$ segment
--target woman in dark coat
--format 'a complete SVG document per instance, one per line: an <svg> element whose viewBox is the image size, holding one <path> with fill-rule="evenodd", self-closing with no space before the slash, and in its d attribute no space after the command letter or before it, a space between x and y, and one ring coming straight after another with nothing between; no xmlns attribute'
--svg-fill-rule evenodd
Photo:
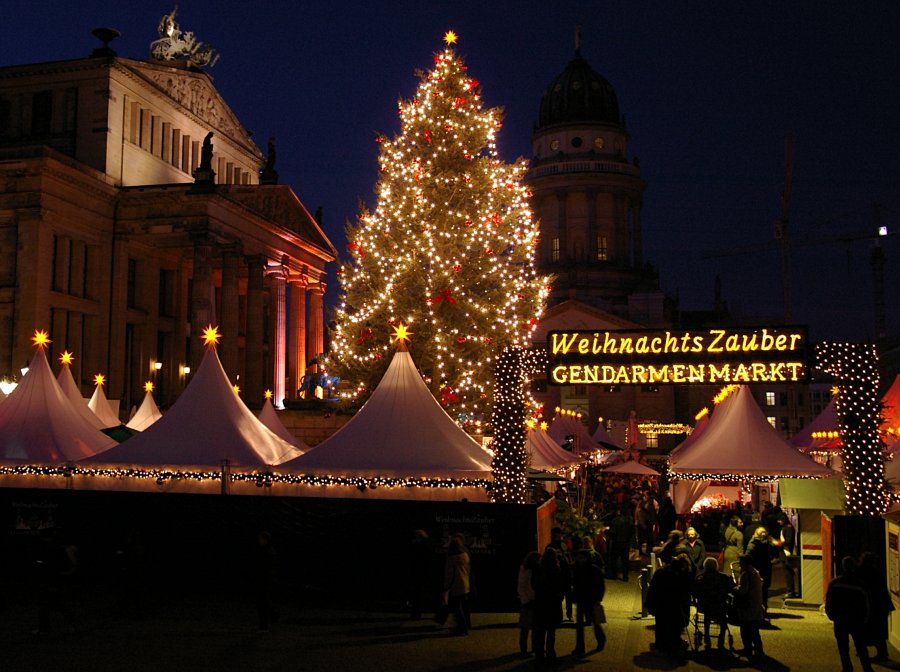
<svg viewBox="0 0 900 672"><path fill-rule="evenodd" d="M470 589L470 572L471 566L470 557L461 537L453 535L449 541L448 554L445 562L444 579L444 599L449 608L449 612L453 614L456 628L456 633L460 635L467 635L470 625L470 618L468 600Z"/></svg>
<svg viewBox="0 0 900 672"><path fill-rule="evenodd" d="M857 574L865 589L869 600L869 616L866 626L868 645L876 647L876 655L872 660L878 662L888 661L887 641L888 637L888 621L890 612L894 610L893 603L887 588L883 569L879 568L875 554L867 551L860 555L858 565Z"/></svg>
<svg viewBox="0 0 900 672"><path fill-rule="evenodd" d="M557 551L549 545L542 554L539 567L533 572L532 577L535 599L533 645L536 657L539 661L556 659L555 643L556 637L556 630L562 622L562 602L565 592L563 576Z"/></svg>
<svg viewBox="0 0 900 672"><path fill-rule="evenodd" d="M760 527L755 530L747 548L747 553L751 563L758 571L762 580L762 600L764 612L768 607L768 594L772 579L772 561L777 557L778 549L772 542L766 527Z"/></svg>
<svg viewBox="0 0 900 672"><path fill-rule="evenodd" d="M720 572L716 558L706 558L699 573L694 581L692 589L692 594L696 601L697 612L701 614L704 627L704 642L707 649L711 648L710 629L711 624L715 623L718 627L718 648L722 649L727 628L727 613L728 599L735 586L731 577Z"/></svg>
<svg viewBox="0 0 900 672"><path fill-rule="evenodd" d="M690 594L693 578L693 572L686 556L682 554L676 557L669 563L655 572L650 582L646 599L646 608L655 618L655 640L657 649L665 653L679 653L684 651L689 645L680 637L688 622L690 609Z"/></svg>

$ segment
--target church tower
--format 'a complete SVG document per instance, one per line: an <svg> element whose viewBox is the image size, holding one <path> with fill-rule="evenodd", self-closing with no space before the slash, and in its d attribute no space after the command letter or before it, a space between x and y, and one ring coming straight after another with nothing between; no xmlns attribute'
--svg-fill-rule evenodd
<svg viewBox="0 0 900 672"><path fill-rule="evenodd" d="M644 263L642 248L641 207L645 186L637 159L628 159L628 134L614 87L582 57L579 29L574 58L544 90L532 138L533 157L527 179L533 194L533 208L542 225L538 264L542 272L556 275L549 302L551 306L567 300L576 300L633 322L658 325L665 321L664 300L656 272Z"/></svg>

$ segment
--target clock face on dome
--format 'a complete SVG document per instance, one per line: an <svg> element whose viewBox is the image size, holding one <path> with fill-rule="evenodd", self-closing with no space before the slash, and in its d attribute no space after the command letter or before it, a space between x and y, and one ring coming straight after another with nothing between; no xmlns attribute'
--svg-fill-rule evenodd
<svg viewBox="0 0 900 672"><path fill-rule="evenodd" d="M602 137L598 137L594 139L594 144L597 149L603 149L604 145L605 145L604 140Z"/></svg>
<svg viewBox="0 0 900 672"><path fill-rule="evenodd" d="M560 144L558 140L555 140L551 141L550 146L551 150L556 151L559 149L559 144Z"/></svg>

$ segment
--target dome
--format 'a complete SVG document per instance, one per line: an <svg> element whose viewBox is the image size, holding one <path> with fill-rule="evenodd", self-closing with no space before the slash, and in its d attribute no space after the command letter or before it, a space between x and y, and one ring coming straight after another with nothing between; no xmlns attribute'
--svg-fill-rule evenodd
<svg viewBox="0 0 900 672"><path fill-rule="evenodd" d="M623 124L619 111L617 96L611 84L602 76L593 70L577 50L575 57L569 62L564 71L549 84L542 97L538 121L536 129L562 123L610 123L618 125Z"/></svg>

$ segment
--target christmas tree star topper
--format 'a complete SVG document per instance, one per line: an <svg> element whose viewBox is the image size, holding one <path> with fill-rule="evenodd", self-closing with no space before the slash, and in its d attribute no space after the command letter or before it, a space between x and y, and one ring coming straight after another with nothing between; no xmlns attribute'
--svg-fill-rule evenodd
<svg viewBox="0 0 900 672"><path fill-rule="evenodd" d="M38 348L44 349L52 342L49 338L49 334L44 330L36 330L32 338L33 345Z"/></svg>
<svg viewBox="0 0 900 672"><path fill-rule="evenodd" d="M408 331L408 327L401 322L394 329L393 340L399 342L397 343L402 343L410 340L411 331Z"/></svg>
<svg viewBox="0 0 900 672"><path fill-rule="evenodd" d="M60 361L62 365L66 366L71 365L74 359L74 354L66 350L60 356Z"/></svg>
<svg viewBox="0 0 900 672"><path fill-rule="evenodd" d="M101 373L99 373L94 376L94 382L96 386L98 386L102 387L105 383L105 376Z"/></svg>
<svg viewBox="0 0 900 672"><path fill-rule="evenodd" d="M457 42L458 38L457 34L452 30L448 30L445 34L444 39L445 43L449 46L454 44Z"/></svg>
<svg viewBox="0 0 900 672"><path fill-rule="evenodd" d="M211 324L204 329L202 337L204 344L208 347L212 347L217 345L222 335L218 332L218 326L213 327Z"/></svg>
<svg viewBox="0 0 900 672"><path fill-rule="evenodd" d="M152 381L148 381L144 384L144 388L145 392L152 393L154 389L154 385Z"/></svg>

